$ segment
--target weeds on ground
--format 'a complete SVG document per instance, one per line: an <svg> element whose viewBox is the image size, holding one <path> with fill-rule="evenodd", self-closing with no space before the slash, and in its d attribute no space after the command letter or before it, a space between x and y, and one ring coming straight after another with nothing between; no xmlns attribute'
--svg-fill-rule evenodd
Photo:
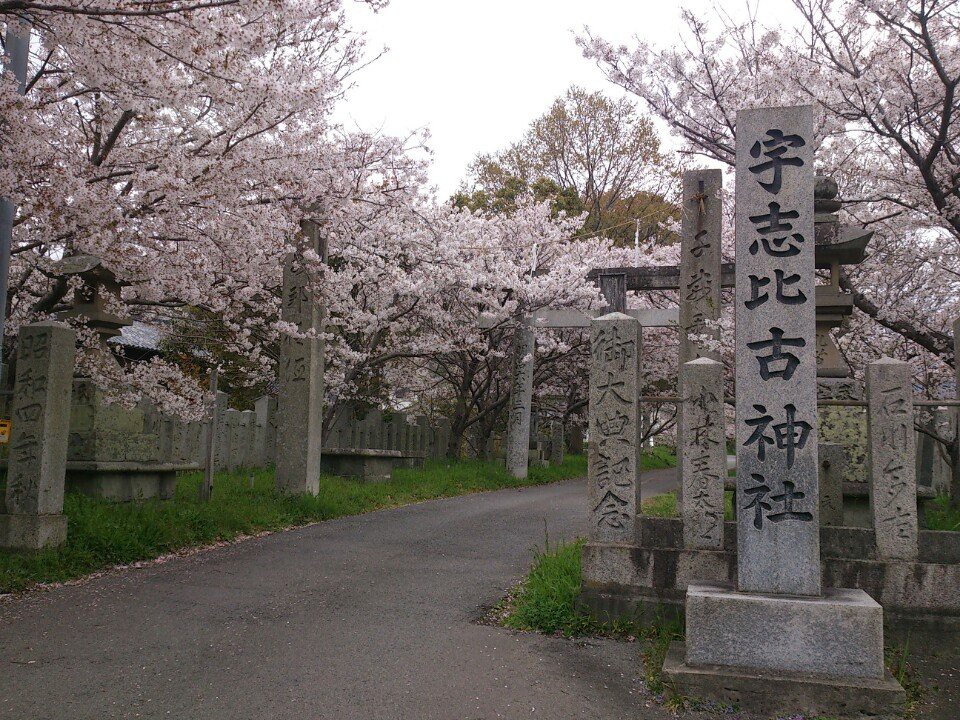
<svg viewBox="0 0 960 720"><path fill-rule="evenodd" d="M431 499L481 491L543 484L586 474L586 459L582 456L568 456L561 466L548 468L532 468L527 479L513 478L500 464L477 461L430 461L421 469L396 469L393 480L382 483L366 483L335 477L321 477L318 495L282 496L274 492L274 475L272 469L216 474L212 501L198 501L201 473L184 474L179 478L174 499L166 501L152 500L136 503L114 503L68 492L63 507L68 519L68 539L62 547L34 552L0 551L0 592L18 591L40 582L60 582L80 577L103 568L147 560L189 547L232 540L240 536L279 529Z"/></svg>
<svg viewBox="0 0 960 720"><path fill-rule="evenodd" d="M924 515L924 524L926 528L930 530L953 531L960 531L960 509L951 509L949 503L949 496L945 495L939 495L928 507Z"/></svg>

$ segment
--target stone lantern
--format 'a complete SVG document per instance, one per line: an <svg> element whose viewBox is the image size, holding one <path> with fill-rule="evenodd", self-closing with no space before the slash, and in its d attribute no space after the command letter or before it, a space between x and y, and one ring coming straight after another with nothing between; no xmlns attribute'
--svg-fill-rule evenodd
<svg viewBox="0 0 960 720"><path fill-rule="evenodd" d="M857 265L863 261L867 245L874 232L865 229L841 224L837 214L841 206L837 184L832 179L820 176L815 183L815 226L816 232L815 263L817 269L830 270L830 285L816 286L816 318L817 378L850 378L851 370L840 354L830 334L831 330L840 326L853 311L853 301L851 295L842 291L839 284L840 267L846 265Z"/></svg>

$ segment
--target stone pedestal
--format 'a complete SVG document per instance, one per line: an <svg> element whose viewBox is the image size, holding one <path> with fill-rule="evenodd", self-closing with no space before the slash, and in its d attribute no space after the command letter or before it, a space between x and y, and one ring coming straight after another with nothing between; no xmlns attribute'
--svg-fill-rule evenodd
<svg viewBox="0 0 960 720"><path fill-rule="evenodd" d="M803 597L737 592L721 585L690 585L687 592L686 609L686 662L690 665L725 665L737 667L802 672L822 675L883 678L883 612L881 606L862 590L842 589L826 589L821 596Z"/></svg>
<svg viewBox="0 0 960 720"><path fill-rule="evenodd" d="M749 710L789 714L800 713L846 716L864 712L895 717L901 714L905 696L899 684L886 672L883 662L883 612L881 606L862 590L828 589L819 597L798 597L737 592L720 585L690 585L686 595L686 648L674 647L663 668L667 677L684 694L738 703L746 699Z"/></svg>
<svg viewBox="0 0 960 720"><path fill-rule="evenodd" d="M895 720L902 717L905 700L904 690L888 672L883 678L847 678L841 679L789 672L736 668L715 665L691 666L685 662L685 643L673 642L670 647L663 668L663 675L674 691L683 696L699 698L710 698L724 704L743 708L772 717L784 716L866 718L873 720Z"/></svg>

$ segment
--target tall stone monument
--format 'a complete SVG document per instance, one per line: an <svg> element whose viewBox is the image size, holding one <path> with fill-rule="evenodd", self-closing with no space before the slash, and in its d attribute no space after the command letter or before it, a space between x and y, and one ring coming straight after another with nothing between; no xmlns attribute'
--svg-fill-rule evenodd
<svg viewBox="0 0 960 720"><path fill-rule="evenodd" d="M633 543L636 519L640 498L640 419L638 390L640 379L641 337L639 321L625 314L614 312L594 320L592 325L589 402L590 440L588 452L589 502L589 533L591 542Z"/></svg>
<svg viewBox="0 0 960 720"><path fill-rule="evenodd" d="M282 339L278 367L276 489L285 494L317 493L319 488L324 383L322 337L294 338L287 336ZM309 291L309 278L300 255L294 252L284 261L281 317L284 321L292 323L303 333L318 332L322 329L322 312ZM321 241L318 224L306 219L301 225L304 247L317 251L321 258L326 259L325 242Z"/></svg>
<svg viewBox="0 0 960 720"><path fill-rule="evenodd" d="M530 424L531 418L535 349L535 337L533 329L523 321L518 326L514 335L512 365L512 380L507 430L506 466L509 473L516 478L526 478L528 473Z"/></svg>
<svg viewBox="0 0 960 720"><path fill-rule="evenodd" d="M883 714L903 698L903 690L885 671L883 661L883 612L879 604L861 590L822 589L819 538L819 517L814 290L813 107L743 109L737 116L736 171L736 289L737 587L689 583L686 598L686 644L674 644L665 662L665 672L683 694L734 702L754 712L824 714Z"/></svg>
<svg viewBox="0 0 960 720"><path fill-rule="evenodd" d="M66 540L67 518L62 514L75 348L75 333L64 325L54 322L41 322L25 326L20 331L16 370L4 513L0 515L0 543L3 547L31 549L60 545Z"/></svg>

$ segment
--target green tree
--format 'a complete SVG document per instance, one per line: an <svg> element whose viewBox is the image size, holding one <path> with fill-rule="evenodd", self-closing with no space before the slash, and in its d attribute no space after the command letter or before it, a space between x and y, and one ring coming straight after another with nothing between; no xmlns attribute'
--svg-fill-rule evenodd
<svg viewBox="0 0 960 720"><path fill-rule="evenodd" d="M490 213L507 212L516 207L517 200L529 192L538 201L549 200L555 211L575 215L586 213L581 234L603 233L620 244L631 244L638 225L641 238L669 239L665 224L679 213L672 199L678 173L661 149L660 139L652 122L627 99L612 99L599 92L592 92L573 86L542 116L532 123L521 140L494 154L481 154L471 163L468 179L453 200L455 205Z"/></svg>

